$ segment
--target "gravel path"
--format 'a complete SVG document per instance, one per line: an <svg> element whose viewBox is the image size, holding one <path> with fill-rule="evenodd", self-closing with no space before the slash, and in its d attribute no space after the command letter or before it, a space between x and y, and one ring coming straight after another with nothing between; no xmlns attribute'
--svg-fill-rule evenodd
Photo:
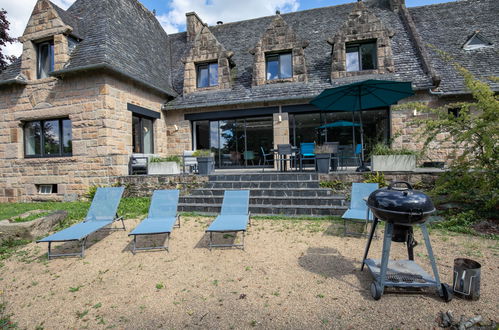
<svg viewBox="0 0 499 330"><path fill-rule="evenodd" d="M458 257L469 257L482 263L481 300L474 302L456 299L447 304L431 292L423 294L387 293L378 302L372 299L368 288L371 281L369 273L359 271L365 238L347 238L335 235L337 224L321 221L255 220L246 237L246 249L215 249L210 252L206 247L204 230L213 218L187 217L182 219L182 227L174 230L170 244L170 251L142 252L133 256L129 251L131 241L126 232L99 233L92 237L84 259L62 258L46 261L46 245L30 244L8 260L0 271L0 301L6 303L7 311L21 328L33 329L40 325L47 329L88 328L146 329L215 328L219 329L258 328L312 329L319 328L355 329L362 328L416 328L425 329L437 326L436 319L440 311L452 310L456 316L463 314L469 317L479 314L486 319L497 318L499 307L498 242L460 235L452 236L433 231L430 235L443 281L451 284L453 258ZM415 238L421 243L415 248L416 259L429 271L423 239L418 231ZM392 256L404 259L404 245L392 244ZM382 243L380 238L373 243L371 256L379 257ZM127 220L128 227L134 227L139 220Z"/></svg>

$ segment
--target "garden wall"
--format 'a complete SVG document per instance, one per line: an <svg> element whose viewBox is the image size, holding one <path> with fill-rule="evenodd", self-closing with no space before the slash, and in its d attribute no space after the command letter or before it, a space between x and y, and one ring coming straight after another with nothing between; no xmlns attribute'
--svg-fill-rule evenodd
<svg viewBox="0 0 499 330"><path fill-rule="evenodd" d="M177 189L181 190L181 195L188 194L193 189L201 188L206 181L208 181L208 176L192 175L135 175L133 176L122 176L110 178L111 184L119 183L126 186L124 197L151 197L153 190L164 189Z"/></svg>

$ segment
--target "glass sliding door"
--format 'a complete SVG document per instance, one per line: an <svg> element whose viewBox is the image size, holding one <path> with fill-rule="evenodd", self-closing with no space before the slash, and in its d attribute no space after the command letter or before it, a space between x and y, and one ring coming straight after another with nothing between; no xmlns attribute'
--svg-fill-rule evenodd
<svg viewBox="0 0 499 330"><path fill-rule="evenodd" d="M216 168L236 168L258 166L263 163L261 156L262 147L267 154L273 145L273 136L272 117L266 117L235 119L212 121L197 121L193 122L193 135L194 147L197 149L211 149L215 156L215 164Z"/></svg>

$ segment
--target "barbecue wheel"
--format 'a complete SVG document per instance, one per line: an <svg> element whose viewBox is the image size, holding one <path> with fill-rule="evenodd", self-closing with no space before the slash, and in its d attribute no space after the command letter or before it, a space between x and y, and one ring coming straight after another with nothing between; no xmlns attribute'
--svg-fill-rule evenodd
<svg viewBox="0 0 499 330"><path fill-rule="evenodd" d="M439 291L439 295L445 302L449 302L451 301L453 297L453 293L451 289L448 284L442 283L441 284L441 288Z"/></svg>
<svg viewBox="0 0 499 330"><path fill-rule="evenodd" d="M376 282L378 281L373 281L371 284L370 288L371 294L374 300L378 300L381 298L382 294L381 286Z"/></svg>

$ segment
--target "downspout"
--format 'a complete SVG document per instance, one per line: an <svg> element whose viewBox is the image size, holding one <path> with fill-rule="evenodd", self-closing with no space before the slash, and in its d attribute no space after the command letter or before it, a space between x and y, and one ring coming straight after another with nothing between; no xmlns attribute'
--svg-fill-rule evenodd
<svg viewBox="0 0 499 330"><path fill-rule="evenodd" d="M434 69L431 65L430 58L427 50L422 39L417 30L416 26L412 17L409 11L406 7L404 3L401 3L399 9L399 14L403 22L407 28L407 30L414 43L416 47L416 51L420 59L422 64L423 72L431 78L433 86L429 88L429 93L435 95L439 95L443 94L439 87L441 82L441 78Z"/></svg>

